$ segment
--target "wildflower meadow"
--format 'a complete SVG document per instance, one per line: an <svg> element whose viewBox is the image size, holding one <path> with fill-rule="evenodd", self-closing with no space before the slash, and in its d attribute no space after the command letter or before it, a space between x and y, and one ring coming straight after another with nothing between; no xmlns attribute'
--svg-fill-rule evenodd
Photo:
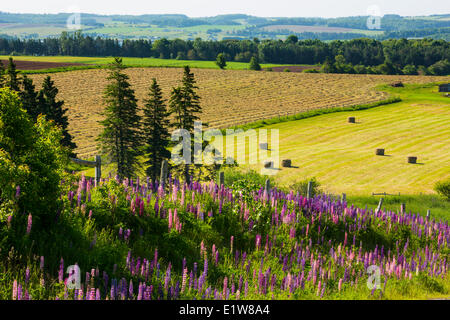
<svg viewBox="0 0 450 320"><path fill-rule="evenodd" d="M98 182L74 175L61 182L63 209L51 215L54 225L47 229L38 218L26 212L9 216L1 226L0 299L27 300L235 300L340 299L409 299L450 295L450 227L448 222L412 213L358 208L337 197L321 194L308 198L292 191L267 190L254 184L236 183L230 186L219 185L212 181L207 183L193 182L187 184L171 178L165 187L155 182L109 177ZM21 198L19 187L15 197Z"/></svg>

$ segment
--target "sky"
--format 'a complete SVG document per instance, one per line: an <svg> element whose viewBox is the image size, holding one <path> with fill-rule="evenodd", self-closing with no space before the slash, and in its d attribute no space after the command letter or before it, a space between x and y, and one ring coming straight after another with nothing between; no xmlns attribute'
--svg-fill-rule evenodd
<svg viewBox="0 0 450 320"><path fill-rule="evenodd" d="M450 0L339 0L241 0L128 0L124 1L102 0L37 0L30 0L26 1L20 0L8 1L4 0L0 7L0 11L4 12L25 13L47 13L74 12L108 14L129 14L133 15L146 14L160 14L171 13L184 14L191 17L203 17L224 14L240 13L263 17L336 17L366 15L374 10L374 5L380 15L389 14L398 14L404 16L412 16L450 13Z"/></svg>

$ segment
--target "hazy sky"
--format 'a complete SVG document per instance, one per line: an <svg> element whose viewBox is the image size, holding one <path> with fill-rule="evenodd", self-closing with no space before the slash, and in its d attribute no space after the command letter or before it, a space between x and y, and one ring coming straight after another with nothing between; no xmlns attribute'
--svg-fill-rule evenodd
<svg viewBox="0 0 450 320"><path fill-rule="evenodd" d="M380 8L381 14L395 13L404 16L438 14L450 13L450 0L342 0L338 1L334 0L241 0L127 0L116 1L106 0L70 0L66 1L56 0L16 0L10 1L2 0L0 11L7 12L42 13L75 12L77 7L81 12L88 13L113 14L142 14L179 13L194 17L214 16L219 14L242 13L258 16L271 17L330 17L367 15L367 11L370 6L376 5Z"/></svg>

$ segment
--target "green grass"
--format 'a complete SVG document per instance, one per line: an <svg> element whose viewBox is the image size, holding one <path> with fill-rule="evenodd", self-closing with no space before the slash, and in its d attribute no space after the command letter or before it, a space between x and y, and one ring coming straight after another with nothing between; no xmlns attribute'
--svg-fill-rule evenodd
<svg viewBox="0 0 450 320"><path fill-rule="evenodd" d="M383 197L383 209L394 211L400 211L400 207L403 202L405 204L406 212L409 212L426 216L427 210L430 210L431 217L437 220L441 219L445 221L450 221L450 202L442 197L435 195L401 195L399 196L351 196L347 198L347 202L361 208L365 208L366 204L368 209L376 209L378 205L380 198Z"/></svg>
<svg viewBox="0 0 450 320"><path fill-rule="evenodd" d="M296 182L313 177L318 179L324 191L337 194L346 193L350 195L369 195L373 193L410 194L434 194L433 187L436 182L450 177L450 168L448 160L450 156L450 114L449 99L437 92L437 85L407 85L403 88L379 87L381 89L401 98L400 102L359 111L347 111L331 113L299 120L263 126L264 129L278 129L280 136L279 159L292 159L293 168L284 168L275 175L276 181L281 185L288 186ZM386 157L375 156L375 148L386 148ZM408 164L406 160L407 156L417 156L419 164ZM349 116L356 116L357 124L351 124L346 121ZM250 167L258 171L263 167L261 163ZM261 128L261 122L253 125Z"/></svg>
<svg viewBox="0 0 450 320"><path fill-rule="evenodd" d="M111 57L86 57L64 56L15 56L14 60L51 62L64 63L79 63L93 65L91 66L78 66L55 68L40 70L36 70L26 71L26 73L39 73L60 72L83 69L103 67L112 62L113 58ZM214 61L184 60L169 59L149 58L136 58L124 57L123 60L124 65L128 67L183 67L187 65L192 68L219 69L219 68ZM235 62L227 62L227 70L249 70L249 63ZM263 68L282 66L278 64L261 64L262 69ZM0 59L7 60L10 56L0 56Z"/></svg>

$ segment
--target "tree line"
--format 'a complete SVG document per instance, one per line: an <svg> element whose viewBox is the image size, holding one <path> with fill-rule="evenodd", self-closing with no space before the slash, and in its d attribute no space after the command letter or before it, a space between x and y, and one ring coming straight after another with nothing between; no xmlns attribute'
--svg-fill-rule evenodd
<svg viewBox="0 0 450 320"><path fill-rule="evenodd" d="M390 71L400 73L407 66L428 68L438 63L443 64L450 61L450 49L449 42L444 40L420 39L393 39L381 41L365 38L342 41L338 40L326 42L317 39L301 40L295 35L291 35L285 40L260 40L256 38L252 40L225 40L217 41L197 39L193 40L183 40L179 39L169 40L164 38L153 41L147 40L122 40L85 36L80 31L73 33L63 32L59 38L49 38L41 40L31 39L0 39L0 54L51 55L98 56L149 57L184 60L201 60L214 61L220 53L227 61L248 62L255 56L261 63L294 64L315 64L334 63L337 56L342 55L348 64L374 67L390 62L394 67Z"/></svg>

